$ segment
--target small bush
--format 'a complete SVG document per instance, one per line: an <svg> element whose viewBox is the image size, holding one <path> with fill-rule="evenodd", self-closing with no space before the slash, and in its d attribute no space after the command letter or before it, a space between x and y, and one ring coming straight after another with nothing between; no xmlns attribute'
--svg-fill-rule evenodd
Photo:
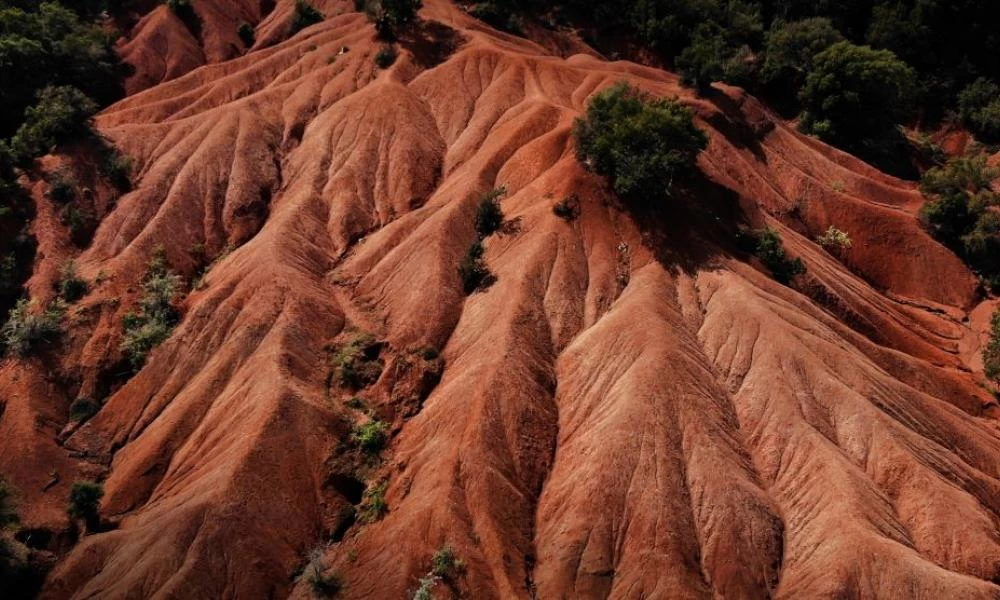
<svg viewBox="0 0 1000 600"><path fill-rule="evenodd" d="M327 598L335 596L342 590L343 586L340 575L335 573L325 574L326 568L324 561L322 548L316 548L310 554L309 560L303 570L299 580L306 583L315 598Z"/></svg>
<svg viewBox="0 0 1000 600"><path fill-rule="evenodd" d="M305 0L296 0L294 17L292 23L292 35L310 26L323 21L325 17L314 6Z"/></svg>
<svg viewBox="0 0 1000 600"><path fill-rule="evenodd" d="M388 506L385 500L385 494L388 485L388 481L383 481L378 484L370 488L365 491L360 513L360 520L364 523L374 523L381 519L388 511Z"/></svg>
<svg viewBox="0 0 1000 600"><path fill-rule="evenodd" d="M459 559L453 549L448 545L444 545L433 555L432 562L431 574L436 577L443 579L450 579L457 575L464 567L463 561Z"/></svg>
<svg viewBox="0 0 1000 600"><path fill-rule="evenodd" d="M485 250L481 242L477 241L470 246L466 254L458 268L458 273L462 283L463 291L468 295L475 291L484 285L492 278L492 274L487 265L484 258L484 254Z"/></svg>
<svg viewBox="0 0 1000 600"><path fill-rule="evenodd" d="M151 260L143 286L144 293L140 301L140 311L127 313L123 320L123 336L121 347L123 352L137 371L142 368L149 352L169 338L177 319L177 314L173 307L172 302L180 287L180 278L169 271L162 249L158 249Z"/></svg>
<svg viewBox="0 0 1000 600"><path fill-rule="evenodd" d="M440 579L432 575L427 575L419 580L419 585L413 596L413 600L435 600L431 590Z"/></svg>
<svg viewBox="0 0 1000 600"><path fill-rule="evenodd" d="M17 525L20 521L16 506L14 490L6 480L0 477L0 531L14 525Z"/></svg>
<svg viewBox="0 0 1000 600"><path fill-rule="evenodd" d="M820 245L826 248L840 248L847 249L851 248L852 243L848 233L842 231L831 225L823 235L817 237L816 240Z"/></svg>
<svg viewBox="0 0 1000 600"><path fill-rule="evenodd" d="M253 46L255 42L255 31L253 26L246 22L242 22L239 27L237 33L245 47L249 48Z"/></svg>
<svg viewBox="0 0 1000 600"><path fill-rule="evenodd" d="M476 231L479 235L480 239L484 239L499 230L504 220L504 216L500 204L500 200L506 193L506 186L501 186L491 190L483 195L478 202L476 215L475 226Z"/></svg>
<svg viewBox="0 0 1000 600"><path fill-rule="evenodd" d="M69 260L63 266L60 271L60 278L58 284L59 295L66 303L73 303L77 301L87 294L89 290L88 283L78 276L75 261Z"/></svg>
<svg viewBox="0 0 1000 600"><path fill-rule="evenodd" d="M77 196L77 183L71 172L67 169L60 169L54 173L49 183L48 197L53 201L62 204L67 204L75 200Z"/></svg>
<svg viewBox="0 0 1000 600"><path fill-rule="evenodd" d="M522 35L524 26L522 18L514 12L509 2L486 1L475 4L469 11L472 16L488 24L496 29L517 35Z"/></svg>
<svg viewBox="0 0 1000 600"><path fill-rule="evenodd" d="M576 219L579 215L579 203L576 196L570 196L554 204L552 209L554 214L565 221L570 222Z"/></svg>
<svg viewBox="0 0 1000 600"><path fill-rule="evenodd" d="M0 340L7 353L16 356L25 356L45 343L50 343L60 336L62 332L61 323L66 309L65 304L60 301L53 301L42 314L36 314L32 312L32 302L22 298L10 311L7 321L0 330Z"/></svg>
<svg viewBox="0 0 1000 600"><path fill-rule="evenodd" d="M370 21L374 23L376 31L380 38L386 40L395 39L395 32L397 28L404 26L416 19L417 13L422 6L422 0L370 0L363 6Z"/></svg>
<svg viewBox="0 0 1000 600"><path fill-rule="evenodd" d="M991 332L989 341L982 355L984 367L984 375L995 383L1000 384L1000 308L993 313L991 320Z"/></svg>
<svg viewBox="0 0 1000 600"><path fill-rule="evenodd" d="M366 423L356 426L351 435L351 440L365 453L373 456L378 454L385 446L388 440L388 424L377 419L373 419Z"/></svg>
<svg viewBox="0 0 1000 600"><path fill-rule="evenodd" d="M101 404L88 398L78 398L70 405L70 421L83 422L89 419L100 410Z"/></svg>
<svg viewBox="0 0 1000 600"><path fill-rule="evenodd" d="M771 272L776 280L786 285L795 277L806 272L805 266L799 257L793 260L788 259L779 234L770 228L765 228L758 237L756 247L756 255Z"/></svg>
<svg viewBox="0 0 1000 600"><path fill-rule="evenodd" d="M357 335L351 342L341 347L334 355L331 361L340 385L352 389L361 389L376 382L382 374L383 364L379 357L381 346L371 335L362 333Z"/></svg>
<svg viewBox="0 0 1000 600"><path fill-rule="evenodd" d="M133 162L131 158L119 152L116 148L110 147L106 152L101 167L102 172L108 179L112 185L122 192L126 192L130 190L132 186L131 177L133 166Z"/></svg>
<svg viewBox="0 0 1000 600"><path fill-rule="evenodd" d="M84 520L90 526L97 522L99 503L104 494L102 484L90 481L78 481L73 484L70 492L68 512L72 518Z"/></svg>
<svg viewBox="0 0 1000 600"><path fill-rule="evenodd" d="M385 69L391 66L397 60L397 52L395 48L392 44L383 44L379 51L375 57L375 64L381 69Z"/></svg>
<svg viewBox="0 0 1000 600"><path fill-rule="evenodd" d="M669 195L675 181L692 170L697 156L707 145L707 136L693 124L693 113L675 100L652 99L625 83L620 83L598 94L589 102L585 117L576 120L574 128L578 157L585 165L608 178L613 189L624 199L631 201L647 201Z"/></svg>

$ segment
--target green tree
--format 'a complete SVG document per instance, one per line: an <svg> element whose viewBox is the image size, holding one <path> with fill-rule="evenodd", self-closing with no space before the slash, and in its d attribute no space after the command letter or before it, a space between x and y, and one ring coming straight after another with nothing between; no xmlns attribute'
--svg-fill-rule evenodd
<svg viewBox="0 0 1000 600"><path fill-rule="evenodd" d="M650 201L670 194L674 182L692 170L697 156L707 145L707 136L694 124L692 111L675 100L651 98L622 82L598 94L591 99L584 117L576 120L574 131L578 157L587 167L608 178L614 191L627 201Z"/></svg>
<svg viewBox="0 0 1000 600"><path fill-rule="evenodd" d="M99 518L98 512L100 501L104 494L103 488L100 483L89 481L78 481L73 484L70 492L68 512L72 518L84 520L87 524L88 528L92 528L97 522Z"/></svg>
<svg viewBox="0 0 1000 600"><path fill-rule="evenodd" d="M11 141L11 147L16 160L22 164L27 164L34 159L47 153L52 146L67 141L88 131L91 117L98 109L96 104L79 90L70 86L47 87L39 92L37 105L27 108L24 121Z"/></svg>
<svg viewBox="0 0 1000 600"><path fill-rule="evenodd" d="M761 71L761 78L766 83L781 85L786 93L790 91L795 92L804 84L807 74L811 70L814 56L836 43L845 39L828 18L816 17L792 22L779 21L772 26L766 37L765 56Z"/></svg>
<svg viewBox="0 0 1000 600"><path fill-rule="evenodd" d="M813 66L799 95L805 109L800 125L803 130L816 135L825 141L855 151L869 142L888 139L896 130L896 124L908 114L914 88L914 71L888 50L877 50L843 41L834 44L814 57Z"/></svg>
<svg viewBox="0 0 1000 600"><path fill-rule="evenodd" d="M959 94L958 103L962 120L980 139L989 143L1000 142L1000 85L991 79L981 77L968 86Z"/></svg>

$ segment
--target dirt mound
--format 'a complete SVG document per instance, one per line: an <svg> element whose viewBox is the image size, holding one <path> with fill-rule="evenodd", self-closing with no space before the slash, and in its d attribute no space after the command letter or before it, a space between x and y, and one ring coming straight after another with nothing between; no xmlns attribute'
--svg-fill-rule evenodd
<svg viewBox="0 0 1000 600"><path fill-rule="evenodd" d="M65 530L64 501L74 478L104 478L103 530L83 537L47 578L43 598L308 597L310 573L336 574L347 598L398 598L429 584L436 595L483 598L728 597L997 598L1000 593L1000 428L976 358L988 309L976 306L976 280L957 258L922 231L915 216L922 199L915 188L796 132L739 89L722 88L698 99L670 73L580 53L564 58L572 39L531 41L493 32L444 0L429 0L389 70L373 64L381 45L364 16L347 10L284 41L277 39L294 3L194 3L204 23L200 42L163 6L142 21L125 54L141 64L133 90L164 81L100 114L97 125L136 161L139 184L117 202L76 264L94 289L70 312L66 344L33 362L6 361L0 368L0 468L19 490L26 525ZM592 94L621 79L692 106L711 143L698 162L704 177L670 207L632 217L575 158L570 128ZM172 269L191 282L179 325L134 377L122 376L121 319L137 305L146 264L160 245ZM794 289L775 283L734 241L737 222L774 228L809 270ZM475 239L476 204L482 194L503 185L506 224L484 244L493 284L466 297L456 268ZM44 298L67 251L40 209L40 259L30 289ZM63 431L71 401L81 395L105 400L99 413ZM378 459L358 441L357 426L382 423L389 442ZM245 56L231 50L237 23L257 23L257 45ZM830 252L814 241L831 225L850 233L852 248ZM431 577L434 554L447 545L462 560ZM552 208L567 199L576 217L562 220Z"/></svg>

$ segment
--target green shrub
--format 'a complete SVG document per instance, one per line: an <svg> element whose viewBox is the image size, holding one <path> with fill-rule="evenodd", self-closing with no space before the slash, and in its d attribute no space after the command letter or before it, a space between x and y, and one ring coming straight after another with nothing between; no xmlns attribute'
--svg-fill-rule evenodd
<svg viewBox="0 0 1000 600"><path fill-rule="evenodd" d="M71 171L67 169L60 169L53 174L49 182L48 196L51 200L60 204L66 204L75 200L77 196L77 183Z"/></svg>
<svg viewBox="0 0 1000 600"><path fill-rule="evenodd" d="M237 33L244 45L248 48L252 47L255 42L255 30L253 26L246 22L242 22L239 27Z"/></svg>
<svg viewBox="0 0 1000 600"><path fill-rule="evenodd" d="M15 500L15 495L13 487L4 479L0 476L0 531L14 525L17 525L20 521Z"/></svg>
<svg viewBox="0 0 1000 600"><path fill-rule="evenodd" d="M395 40L395 32L397 28L404 26L416 19L417 13L422 6L422 0L368 0L363 7L370 21L374 23L376 31L380 38L387 40Z"/></svg>
<svg viewBox="0 0 1000 600"><path fill-rule="evenodd" d="M925 172L921 180L921 191L928 198L920 212L921 220L931 235L958 254L994 290L1000 289L1000 218L990 207L1000 205L1000 195L992 190L992 182L1000 176L1000 170L988 166L985 154L971 157L962 157L950 160L942 167L933 168Z"/></svg>
<svg viewBox="0 0 1000 600"><path fill-rule="evenodd" d="M149 352L170 337L178 316L172 304L173 299L180 289L180 278L169 270L165 256L158 248L149 264L139 305L139 312L128 312L123 319L123 336L121 348L135 370L141 369Z"/></svg>
<svg viewBox="0 0 1000 600"><path fill-rule="evenodd" d="M90 528L99 520L98 512L100 501L104 494L102 484L90 481L78 481L73 484L70 492L68 512L72 518L84 520Z"/></svg>
<svg viewBox="0 0 1000 600"><path fill-rule="evenodd" d="M914 71L889 50L878 50L841 41L828 47L813 58L813 65L799 94L804 110L800 124L803 131L817 135L820 139L849 150L858 151L863 147L896 136L896 125L909 114L915 82Z"/></svg>
<svg viewBox="0 0 1000 600"><path fill-rule="evenodd" d="M37 104L26 109L24 121L11 140L11 148L18 163L25 165L37 158L48 153L51 147L88 132L92 115L97 111L98 105L73 86L49 86L39 91Z"/></svg>
<svg viewBox="0 0 1000 600"><path fill-rule="evenodd" d="M579 206L579 202L576 196L567 197L553 205L552 210L554 214L565 221L570 222L576 219L579 215L580 210Z"/></svg>
<svg viewBox="0 0 1000 600"><path fill-rule="evenodd" d="M393 45L388 43L382 45L375 57L375 62L378 67L382 69L385 69L391 66L397 59L397 51Z"/></svg>
<svg viewBox="0 0 1000 600"><path fill-rule="evenodd" d="M61 335L62 331L61 324L66 308L64 303L60 301L53 301L42 314L36 314L32 312L33 303L23 298L11 309L6 322L0 330L0 340L7 353L16 356L25 356L42 345L53 341Z"/></svg>
<svg viewBox="0 0 1000 600"><path fill-rule="evenodd" d="M491 190L483 195L478 202L476 215L475 226L476 231L482 240L499 230L503 222L504 217L500 203L500 199L506 194L506 186L501 186Z"/></svg>
<svg viewBox="0 0 1000 600"><path fill-rule="evenodd" d="M388 506L385 500L385 495L388 485L388 481L383 481L365 490L360 512L360 520L364 523L374 523L381 519L388 511Z"/></svg>
<svg viewBox="0 0 1000 600"><path fill-rule="evenodd" d="M757 256L771 272L775 279L781 283L787 284L796 276L805 273L806 269L801 259L797 258L793 260L788 259L779 234L770 228L765 228L758 238L756 252Z"/></svg>
<svg viewBox="0 0 1000 600"><path fill-rule="evenodd" d="M718 26L712 23L704 23L696 29L690 44L680 54L674 63L682 78L682 83L694 87L701 92L706 92L714 81L723 81L733 85L750 86L754 75L753 52L747 46L734 46L728 42L724 33Z"/></svg>
<svg viewBox="0 0 1000 600"><path fill-rule="evenodd" d="M339 348L333 356L331 361L340 385L352 389L359 389L375 383L382 374L383 364L379 356L381 345L371 334L361 333L354 337L351 342Z"/></svg>
<svg viewBox="0 0 1000 600"><path fill-rule="evenodd" d="M325 17L314 6L305 0L296 0L295 9L291 30L293 35L310 26L323 21Z"/></svg>
<svg viewBox="0 0 1000 600"><path fill-rule="evenodd" d="M60 296L66 303L73 303L80 299L87 294L89 290L89 286L87 282L78 276L75 261L69 260L64 264L60 270L60 278L58 284L58 288Z"/></svg>
<svg viewBox="0 0 1000 600"><path fill-rule="evenodd" d="M838 248L847 249L851 248L852 244L851 240L847 232L841 231L831 224L823 235L817 237L816 241L825 248Z"/></svg>
<svg viewBox="0 0 1000 600"><path fill-rule="evenodd" d="M432 589L440 579L430 574L419 580L419 584L413 595L413 600L434 600Z"/></svg>
<svg viewBox="0 0 1000 600"><path fill-rule="evenodd" d="M830 19L823 17L814 17L792 22L777 21L771 28L766 37L765 56L761 71L761 79L766 83L782 86L782 92L796 94L804 83L808 72L812 69L813 57L833 44L844 40L843 36L833 25Z"/></svg>
<svg viewBox="0 0 1000 600"><path fill-rule="evenodd" d="M100 410L101 404L88 398L81 397L73 401L70 407L70 421L83 422L88 420Z"/></svg>
<svg viewBox="0 0 1000 600"><path fill-rule="evenodd" d="M697 156L707 145L707 136L694 125L691 111L674 100L653 99L624 83L620 83L596 95L589 103L585 117L577 120L574 127L578 157L585 165L609 179L612 187L622 198L632 202L649 201L670 194L674 182L691 171Z"/></svg>
<svg viewBox="0 0 1000 600"><path fill-rule="evenodd" d="M1000 142L1000 86L994 81L985 77L981 77L964 89L959 96L958 103L962 120L980 139L989 143Z"/></svg>
<svg viewBox="0 0 1000 600"><path fill-rule="evenodd" d="M991 320L991 331L989 341L982 354L985 376L994 382L1000 384L1000 308L993 312Z"/></svg>
<svg viewBox="0 0 1000 600"><path fill-rule="evenodd" d="M477 241L470 246L466 254L458 268L458 273L462 283L463 291L468 295L480 288L489 282L492 277L492 274L487 265L484 256L485 250L481 242Z"/></svg>
<svg viewBox="0 0 1000 600"><path fill-rule="evenodd" d="M469 12L475 18L489 24L496 29L517 35L522 35L524 24L522 18L514 12L514 8L510 3L499 1L479 2L472 7Z"/></svg>
<svg viewBox="0 0 1000 600"><path fill-rule="evenodd" d="M113 147L110 146L105 149L105 155L101 167L102 172L108 179L119 191L126 192L132 188L131 177L133 166L133 162L131 158L121 153Z"/></svg>
<svg viewBox="0 0 1000 600"><path fill-rule="evenodd" d="M437 551L432 558L432 563L431 574L436 577L443 579L451 579L461 572L464 567L463 561L458 558L455 552L450 546L446 544Z"/></svg>
<svg viewBox="0 0 1000 600"><path fill-rule="evenodd" d="M377 419L373 419L363 424L357 425L352 432L351 437L352 442L358 446L363 452L369 455L377 455L385 446L388 440L388 424Z"/></svg>
<svg viewBox="0 0 1000 600"><path fill-rule="evenodd" d="M300 580L306 583L315 598L329 598L338 594L343 588L342 581L338 573L325 573L326 569L324 562L322 547L311 552L309 560L301 575Z"/></svg>

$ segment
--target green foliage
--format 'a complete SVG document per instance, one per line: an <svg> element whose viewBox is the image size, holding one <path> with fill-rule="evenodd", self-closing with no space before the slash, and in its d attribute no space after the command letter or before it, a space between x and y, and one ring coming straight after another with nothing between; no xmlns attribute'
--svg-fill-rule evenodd
<svg viewBox="0 0 1000 600"><path fill-rule="evenodd" d="M15 500L15 494L11 485L4 479L0 476L0 531L11 526L17 525L20 521Z"/></svg>
<svg viewBox="0 0 1000 600"><path fill-rule="evenodd" d="M116 188L120 191L129 191L131 188L131 175L133 166L133 162L131 158L121 153L112 146L107 146L104 150L104 158L101 164L101 171Z"/></svg>
<svg viewBox="0 0 1000 600"><path fill-rule="evenodd" d="M382 45L375 57L375 62L378 67L382 69L385 69L392 65L397 59L397 52L394 45L387 43Z"/></svg>
<svg viewBox="0 0 1000 600"><path fill-rule="evenodd" d="M983 351L982 355L984 367L984 375L995 383L1000 384L1000 308L993 313L991 320L991 330L989 342Z"/></svg>
<svg viewBox="0 0 1000 600"><path fill-rule="evenodd" d="M826 248L836 248L847 249L851 248L852 244L851 240L847 232L841 231L831 224L823 235L817 237L816 241L822 246Z"/></svg>
<svg viewBox="0 0 1000 600"><path fill-rule="evenodd" d="M347 344L339 348L332 358L331 363L334 368L337 379L341 386L351 389L360 389L375 383L382 374L383 364L379 356L382 345L372 336L366 333L362 333L357 335Z"/></svg>
<svg viewBox="0 0 1000 600"><path fill-rule="evenodd" d="M50 343L60 336L62 332L61 324L66 308L64 303L60 301L53 301L42 314L38 314L32 311L33 303L25 299L20 299L11 311L6 322L0 330L0 342L8 354L15 356L26 356L44 344Z"/></svg>
<svg viewBox="0 0 1000 600"><path fill-rule="evenodd" d="M77 89L70 86L50 87L41 90L38 95L38 103L26 110L24 120L11 141L11 148L18 163L27 165L34 159L47 153L52 146L64 142L89 131L90 118L97 110L99 106Z"/></svg>
<svg viewBox="0 0 1000 600"><path fill-rule="evenodd" d="M479 2L472 7L469 12L475 18L485 22L496 29L517 35L523 35L524 21L516 12L512 2L496 1Z"/></svg>
<svg viewBox="0 0 1000 600"><path fill-rule="evenodd" d="M417 18L417 13L422 6L422 0L368 0L363 7L370 21L374 23L376 31L381 39L390 40L395 39L395 33L398 28L406 26Z"/></svg>
<svg viewBox="0 0 1000 600"><path fill-rule="evenodd" d="M813 68L808 75L799 96L805 110L800 126L804 131L815 134L823 140L847 149L856 151L867 143L888 138L896 131L896 124L907 115L914 86L914 72L889 50L878 50L845 42L837 42L813 57Z"/></svg>
<svg viewBox="0 0 1000 600"><path fill-rule="evenodd" d="M675 65L682 78L684 84L694 87L701 92L707 91L713 81L722 81L735 85L748 86L752 83L754 75L754 57L750 47L735 45L728 40L725 33L716 23L708 22L697 27L689 45L682 51L675 61Z"/></svg>
<svg viewBox="0 0 1000 600"><path fill-rule="evenodd" d="M180 289L180 278L169 270L164 253L158 248L149 264L143 286L143 295L140 300L139 311L127 313L123 320L123 338L120 347L137 372L144 365L149 352L169 338L175 325L178 316L172 304L173 299Z"/></svg>
<svg viewBox="0 0 1000 600"><path fill-rule="evenodd" d="M435 600L431 590L440 579L432 575L427 575L419 580L419 584L413 595L413 600Z"/></svg>
<svg viewBox="0 0 1000 600"><path fill-rule="evenodd" d="M585 117L577 120L574 127L578 158L591 169L608 178L613 188L623 199L633 202L648 202L670 194L674 182L692 170L697 156L707 145L707 136L694 125L692 112L675 100L653 99L624 83L620 83L596 95L589 103Z"/></svg>
<svg viewBox="0 0 1000 600"><path fill-rule="evenodd" d="M982 140L989 143L1000 143L1000 86L995 81L985 78L979 78L967 87L960 93L958 102L962 121Z"/></svg>
<svg viewBox="0 0 1000 600"><path fill-rule="evenodd" d="M780 86L784 93L798 93L812 67L814 56L836 43L844 40L843 36L833 25L829 18L822 17L815 17L797 21L789 22L779 21L772 26L766 37L765 56L761 70L761 78L764 83Z"/></svg>
<svg viewBox="0 0 1000 600"><path fill-rule="evenodd" d="M90 481L79 481L74 483L70 491L68 512L71 518L85 520L89 527L98 520L98 510L100 501L104 494L102 484Z"/></svg>
<svg viewBox="0 0 1000 600"><path fill-rule="evenodd" d="M71 403L70 410L70 421L83 422L89 419L99 411L101 407L100 403L88 398L78 398Z"/></svg>
<svg viewBox="0 0 1000 600"><path fill-rule="evenodd" d="M796 276L806 273L805 264L799 258L788 259L779 234L774 229L766 228L759 231L741 230L738 236L738 242L742 248L755 254L768 269L776 280L787 286Z"/></svg>
<svg viewBox="0 0 1000 600"><path fill-rule="evenodd" d="M501 198L506 195L507 191L505 186L500 186L489 191L482 195L477 205L475 228L480 239L484 239L499 230L503 222L504 217L500 203Z"/></svg>
<svg viewBox="0 0 1000 600"><path fill-rule="evenodd" d="M381 519L388 511L388 506L385 500L385 495L388 485L388 481L383 481L370 487L365 491L360 512L360 521L364 523L374 523Z"/></svg>
<svg viewBox="0 0 1000 600"><path fill-rule="evenodd" d="M77 195L77 183L71 171L67 169L61 169L53 173L49 183L48 197L52 200L60 204L66 204L76 199Z"/></svg>
<svg viewBox="0 0 1000 600"><path fill-rule="evenodd" d="M75 261L69 260L64 264L60 270L60 278L58 284L58 288L60 296L64 301L71 304L83 297L89 290L89 286L87 282L78 276Z"/></svg>
<svg viewBox="0 0 1000 600"><path fill-rule="evenodd" d="M956 252L973 270L986 279L989 286L995 290L1000 288L1000 217L990 208L1000 204L1000 197L992 188L992 182L1000 176L1000 170L988 166L986 155L951 159L943 166L926 171L921 180L921 190L928 199L921 209L920 218L931 235Z"/></svg>
<svg viewBox="0 0 1000 600"><path fill-rule="evenodd" d="M253 26L246 22L242 22L237 31L238 35L245 47L249 48L253 46L255 42L255 30Z"/></svg>
<svg viewBox="0 0 1000 600"><path fill-rule="evenodd" d="M308 562L301 575L300 579L308 585L310 591L315 598L328 598L336 596L343 588L343 583L338 573L327 573L323 558L323 548L317 548L311 554Z"/></svg>
<svg viewBox="0 0 1000 600"><path fill-rule="evenodd" d="M351 440L355 444L365 453L373 456L378 454L385 446L388 440L388 424L377 419L373 419L365 423L356 426L351 435Z"/></svg>
<svg viewBox="0 0 1000 600"><path fill-rule="evenodd" d="M293 18L291 31L292 35L310 26L323 21L325 16L306 0L296 0L294 17Z"/></svg>
<svg viewBox="0 0 1000 600"><path fill-rule="evenodd" d="M565 221L570 222L574 220L579 216L580 210L578 198L574 195L563 199L553 205L552 209L554 214Z"/></svg>
<svg viewBox="0 0 1000 600"><path fill-rule="evenodd" d="M487 265L484 257L485 249L481 242L477 241L472 244L469 248L458 268L458 273L462 283L463 291L468 295L485 285L491 280L493 276Z"/></svg>
<svg viewBox="0 0 1000 600"><path fill-rule="evenodd" d="M446 544L437 551L432 558L431 574L436 577L443 579L451 579L463 570L464 564L462 560L458 558L452 547Z"/></svg>
<svg viewBox="0 0 1000 600"><path fill-rule="evenodd" d="M71 86L103 106L122 94L118 61L113 49L115 35L98 22L98 10L73 10L54 1L33 2L0 3L0 138L12 135L22 123L25 109L34 104L38 93L45 88ZM82 9L84 3L73 2L73 8Z"/></svg>

